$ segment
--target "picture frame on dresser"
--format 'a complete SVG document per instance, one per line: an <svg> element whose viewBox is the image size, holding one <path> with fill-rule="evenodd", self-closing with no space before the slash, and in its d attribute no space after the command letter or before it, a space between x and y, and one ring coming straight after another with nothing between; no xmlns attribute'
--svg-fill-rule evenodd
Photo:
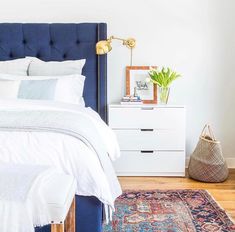
<svg viewBox="0 0 235 232"><path fill-rule="evenodd" d="M156 69L156 66L127 66L126 69L126 95L135 95L137 94L145 104L156 104L157 102L157 85L147 81L148 73L151 67Z"/></svg>

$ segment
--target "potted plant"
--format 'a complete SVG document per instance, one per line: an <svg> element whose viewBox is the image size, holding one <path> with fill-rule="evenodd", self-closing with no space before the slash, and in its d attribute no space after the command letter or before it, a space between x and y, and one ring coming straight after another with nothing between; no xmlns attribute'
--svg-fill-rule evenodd
<svg viewBox="0 0 235 232"><path fill-rule="evenodd" d="M157 68L151 68L148 74L149 74L149 77L147 81L150 81L154 83L155 84L157 84L158 88L159 103L162 104L167 104L169 96L170 89L170 85L171 85L173 81L180 77L181 75L176 72L173 71L169 68L164 68L164 67L160 70Z"/></svg>

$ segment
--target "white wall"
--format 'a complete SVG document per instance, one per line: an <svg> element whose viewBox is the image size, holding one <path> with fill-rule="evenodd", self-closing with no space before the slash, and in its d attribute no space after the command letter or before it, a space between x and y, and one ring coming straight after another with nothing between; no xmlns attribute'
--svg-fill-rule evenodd
<svg viewBox="0 0 235 232"><path fill-rule="evenodd" d="M222 142L225 156L235 158L235 131L234 127L235 109L235 19L235 0L121 0L117 1L107 0L16 0L2 0L0 10L0 22L107 22L109 34L126 38L133 35L137 40L137 47L134 52L134 65L147 65L170 66L182 74L181 80L176 81L171 92L170 102L187 105L187 149L189 155L198 140L199 134L204 123L208 122L212 124L216 135ZM108 87L109 102L119 101L124 92L124 67L129 64L129 51L119 43L114 42L112 51L109 55L108 77L109 81Z"/></svg>

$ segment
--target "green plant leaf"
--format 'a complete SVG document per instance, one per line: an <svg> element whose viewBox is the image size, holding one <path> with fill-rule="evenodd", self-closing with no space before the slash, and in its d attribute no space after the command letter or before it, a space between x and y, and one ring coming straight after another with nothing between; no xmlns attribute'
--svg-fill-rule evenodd
<svg viewBox="0 0 235 232"><path fill-rule="evenodd" d="M149 74L150 77L152 82L155 84L156 84L161 87L165 87L165 88L172 84L172 82L181 76L181 75L171 70L169 67L167 68L162 67L161 71L158 71L158 69L151 69L148 74Z"/></svg>

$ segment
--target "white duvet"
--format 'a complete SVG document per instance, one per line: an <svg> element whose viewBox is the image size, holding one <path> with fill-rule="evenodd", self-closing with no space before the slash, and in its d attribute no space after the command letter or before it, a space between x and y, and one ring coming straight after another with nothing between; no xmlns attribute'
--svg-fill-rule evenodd
<svg viewBox="0 0 235 232"><path fill-rule="evenodd" d="M2 131L0 129L0 162L9 162L29 164L37 164L54 166L57 170L74 176L77 181L77 189L76 194L86 196L94 196L96 197L107 206L114 207L114 200L110 188L114 188L108 183L107 177L94 150L77 138L63 134L51 132L36 132ZM23 110L27 109L34 110L39 110L46 109L58 111L78 111L87 115L92 121L98 131L100 136L104 142L105 148L111 159L114 160L120 156L119 147L115 135L109 128L92 109L70 104L41 101L19 100L10 100L4 101L0 100L0 111L8 110ZM121 192L120 186L116 186L116 195L118 196Z"/></svg>

